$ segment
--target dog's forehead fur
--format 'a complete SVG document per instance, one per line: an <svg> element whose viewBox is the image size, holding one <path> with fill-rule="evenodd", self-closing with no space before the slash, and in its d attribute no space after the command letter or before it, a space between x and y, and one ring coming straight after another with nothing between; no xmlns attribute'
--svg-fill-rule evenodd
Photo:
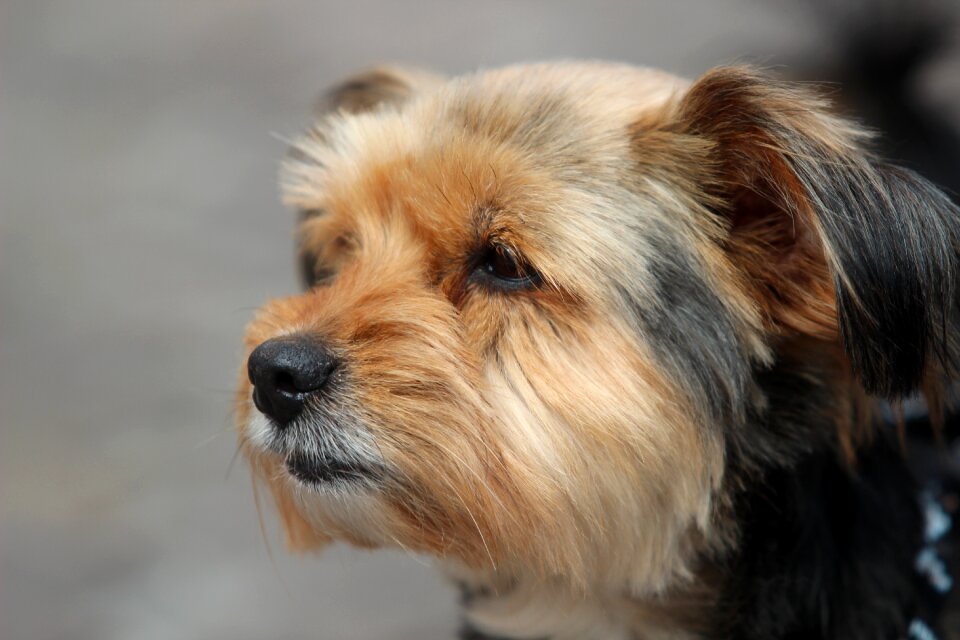
<svg viewBox="0 0 960 640"><path fill-rule="evenodd" d="M458 140L484 138L496 143L508 143L521 154L536 154L539 163L569 173L580 163L607 160L625 144L624 131L649 116L659 116L667 103L676 99L689 84L686 80L656 70L605 64L570 63L515 66L412 87L410 95L358 114L342 112L317 125L321 137L298 145L307 157L324 165L335 156L361 162L381 162L397 156L418 155ZM290 195L298 205L298 195L309 196L309 192Z"/></svg>
<svg viewBox="0 0 960 640"><path fill-rule="evenodd" d="M570 63L516 66L435 83L404 100L359 114L333 113L297 144L295 159L286 165L283 175L285 201L309 214L301 229L303 247L314 261L337 251L349 237L352 250L381 243L407 249L402 255L388 252L377 255L418 262L428 278L450 288L448 277L470 252L492 238L516 248L535 265L559 297L588 300L595 306L645 308L663 304L663 288L678 288L702 300L711 282L719 291L718 305L734 306L749 325L757 321L732 283L736 280L714 244L718 221L677 182L691 179L662 155L663 141L654 136L645 141L644 133L669 121L689 82L656 70L606 64Z"/></svg>
<svg viewBox="0 0 960 640"><path fill-rule="evenodd" d="M361 114L335 114L320 122L312 134L298 143L297 159L284 170L285 200L303 210L322 210L346 224L382 223L370 216L401 216L415 226L415 232L438 248L460 249L473 238L459 237L483 224L502 227L530 245L530 252L549 248L536 246L554 240L565 253L577 242L601 241L616 244L617 229L595 218L614 215L621 209L617 192L635 179L630 132L649 118L662 118L667 104L677 99L686 82L661 72L608 65L569 64L516 67L464 77L434 86L402 102ZM590 246L580 253L602 256L612 247Z"/></svg>

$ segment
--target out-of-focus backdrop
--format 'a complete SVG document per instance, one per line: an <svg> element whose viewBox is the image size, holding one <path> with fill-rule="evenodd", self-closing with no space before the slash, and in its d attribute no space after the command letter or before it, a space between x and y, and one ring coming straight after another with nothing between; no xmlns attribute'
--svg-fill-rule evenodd
<svg viewBox="0 0 960 640"><path fill-rule="evenodd" d="M229 403L240 365L242 327L256 305L296 289L291 248L292 215L278 204L273 179L286 142L307 123L310 106L322 88L358 69L383 61L406 61L452 74L510 62L560 58L607 58L655 66L692 76L720 62L751 60L799 75L840 69L848 51L837 41L837 23L817 0L475 1L254 2L250 0L2 0L0 12L0 637L5 640L218 639L449 639L456 628L455 598L422 558L335 548L317 557L292 558L282 549L270 509L265 509L266 540L261 533L246 468L235 456ZM960 121L960 63L947 45L910 79L910 93L955 131ZM909 13L917 2L899 2Z"/></svg>

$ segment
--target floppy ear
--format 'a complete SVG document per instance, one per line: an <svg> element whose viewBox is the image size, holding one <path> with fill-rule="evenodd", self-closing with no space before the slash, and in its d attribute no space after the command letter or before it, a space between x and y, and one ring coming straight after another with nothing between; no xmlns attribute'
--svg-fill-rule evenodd
<svg viewBox="0 0 960 640"><path fill-rule="evenodd" d="M335 111L344 111L350 113L365 113L385 104L398 105L420 92L439 86L444 81L441 76L418 69L388 66L374 68L350 77L326 91L315 106L315 114L320 115Z"/></svg>
<svg viewBox="0 0 960 640"><path fill-rule="evenodd" d="M678 123L682 134L708 140L708 187L713 205L728 219L727 249L755 287L759 302L778 329L835 339L837 330L856 374L868 392L894 398L916 390L937 357L947 371L957 292L960 210L928 181L910 171L884 164L864 149L868 136L857 127L829 113L826 103L808 90L771 80L748 68L732 67L713 70L694 83L679 105Z"/></svg>

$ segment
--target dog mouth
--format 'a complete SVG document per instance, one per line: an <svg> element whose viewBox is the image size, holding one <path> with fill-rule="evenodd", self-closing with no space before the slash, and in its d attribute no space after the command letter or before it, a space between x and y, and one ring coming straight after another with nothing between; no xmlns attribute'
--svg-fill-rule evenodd
<svg viewBox="0 0 960 640"><path fill-rule="evenodd" d="M358 483L374 481L377 475L373 469L356 462L324 456L320 457L296 453L292 453L286 457L286 469L295 478L306 485L319 486L330 484Z"/></svg>
<svg viewBox="0 0 960 640"><path fill-rule="evenodd" d="M249 419L246 429L247 439L254 448L273 455L283 461L285 471L301 485L310 488L335 490L357 488L375 488L386 475L386 467L379 454L379 449L363 429L349 420L336 421L327 415L315 416L312 422L299 421L280 429L270 418L256 411Z"/></svg>

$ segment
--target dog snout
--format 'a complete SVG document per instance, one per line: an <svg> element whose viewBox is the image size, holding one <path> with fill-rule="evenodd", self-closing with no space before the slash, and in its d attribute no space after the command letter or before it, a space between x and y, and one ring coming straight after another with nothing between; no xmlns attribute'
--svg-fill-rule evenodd
<svg viewBox="0 0 960 640"><path fill-rule="evenodd" d="M302 412L308 398L321 393L327 385L331 375L338 365L333 353L315 336L296 335L267 340L254 349L248 360L248 373L250 381L254 387L253 400L258 409L273 420L279 426L285 426Z"/></svg>

